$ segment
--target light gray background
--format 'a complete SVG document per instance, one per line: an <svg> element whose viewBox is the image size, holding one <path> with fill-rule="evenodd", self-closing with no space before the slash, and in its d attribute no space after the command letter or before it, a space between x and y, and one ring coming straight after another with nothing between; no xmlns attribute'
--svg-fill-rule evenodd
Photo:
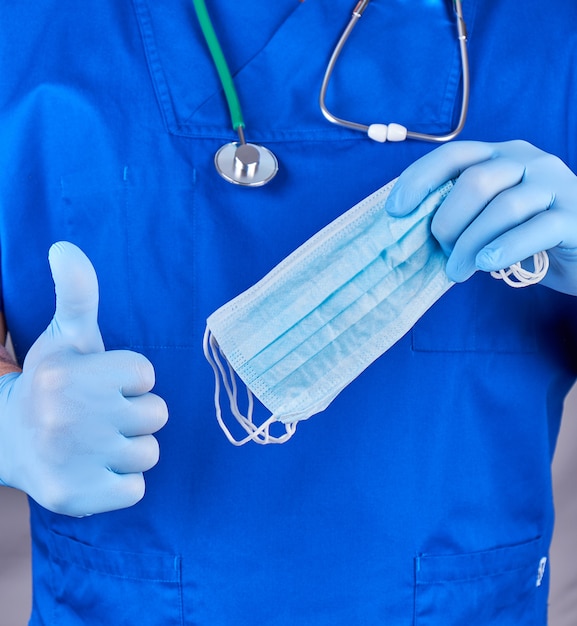
<svg viewBox="0 0 577 626"><path fill-rule="evenodd" d="M575 626L577 622L577 435L577 386L571 393L567 400L564 420L554 465L554 472L557 518L555 535L551 553L551 563L550 626ZM0 626L26 626L31 604L30 581L31 575L27 502L22 493L0 486Z"/></svg>

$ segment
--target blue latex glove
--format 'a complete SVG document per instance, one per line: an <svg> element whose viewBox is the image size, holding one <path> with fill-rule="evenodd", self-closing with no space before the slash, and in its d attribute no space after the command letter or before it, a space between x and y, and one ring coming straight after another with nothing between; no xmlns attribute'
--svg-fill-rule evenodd
<svg viewBox="0 0 577 626"><path fill-rule="evenodd" d="M167 421L167 405L156 395L149 393L154 384L154 371L148 359L132 351L105 351L97 322L98 304L98 286L96 274L89 260L78 248L67 242L60 242L50 248L49 259L56 290L56 310L52 322L31 348L24 361L22 373L10 373L0 378L0 478L5 484L21 489L49 510L74 516L82 516L131 506L143 497L145 487L142 473L155 465L159 456L158 443L152 435Z"/></svg>
<svg viewBox="0 0 577 626"><path fill-rule="evenodd" d="M464 141L446 144L416 161L400 177L387 200L386 209L391 215L402 216L411 212L429 193L447 180L458 177L454 187L437 212L432 223L432 232L448 256L447 275L456 282L466 281L476 270L495 271L530 258L534 254L544 250L549 254L550 268L542 283L560 292L577 295L577 177L560 159L523 141L492 143ZM532 269L530 260L522 266Z"/></svg>

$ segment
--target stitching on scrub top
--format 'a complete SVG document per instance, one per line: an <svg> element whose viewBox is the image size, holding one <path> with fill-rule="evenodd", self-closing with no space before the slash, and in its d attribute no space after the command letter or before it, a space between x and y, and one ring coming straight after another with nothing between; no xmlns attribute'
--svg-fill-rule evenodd
<svg viewBox="0 0 577 626"><path fill-rule="evenodd" d="M143 553L105 549L85 544L65 535L61 535L53 531L50 540L50 561L64 565L74 565L84 570L101 575L127 580L159 582L182 585L182 556L178 554L158 553ZM98 562L103 556L107 559L113 558L113 562L133 562L135 558L141 562L151 558L163 560L162 568L154 568L162 573L167 572L170 568L171 576L150 576L128 575L114 572L107 568L98 566ZM170 560L171 565L167 565Z"/></svg>
<svg viewBox="0 0 577 626"><path fill-rule="evenodd" d="M151 578L131 576L122 575L100 570L101 569L94 569L81 563L74 562L71 564L81 569L101 576L105 576L122 580L133 581L170 584L178 586L179 590L182 586L182 581L179 579ZM62 560L57 557L52 559L56 563L60 563L67 566L71 563Z"/></svg>
<svg viewBox="0 0 577 626"><path fill-rule="evenodd" d="M531 568L533 564L525 564L525 565L509 569L505 569L492 573L468 577L443 579L427 581L429 580L421 581L417 579L416 586L428 586L442 584L446 584L470 582L486 579L526 570Z"/></svg>
<svg viewBox="0 0 577 626"><path fill-rule="evenodd" d="M125 261L127 285L130 287L132 284L131 239L129 235L131 231L130 215L128 198L129 184L129 167L125 166L123 172L123 184L121 202L124 224L125 224L124 233L126 257ZM133 310L134 304L133 300L132 289L128 288L128 309L127 313L128 317L127 323L128 331L128 336L131 341L134 333L134 317Z"/></svg>
<svg viewBox="0 0 577 626"><path fill-rule="evenodd" d="M137 0L133 0L133 7L135 12L136 22L141 38L143 51L146 59L153 90L155 91L158 97L161 114L165 125L168 130L177 125L176 113L173 108L167 81L154 39L151 16L145 3ZM169 110L173 120L171 123L167 118L167 113Z"/></svg>

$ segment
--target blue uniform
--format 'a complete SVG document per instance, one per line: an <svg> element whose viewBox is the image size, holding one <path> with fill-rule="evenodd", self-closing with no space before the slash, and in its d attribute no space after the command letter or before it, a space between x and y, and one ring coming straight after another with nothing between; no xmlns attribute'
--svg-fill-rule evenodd
<svg viewBox="0 0 577 626"><path fill-rule="evenodd" d="M33 625L352 626L545 625L548 567L544 565L553 526L550 468L564 397L577 372L575 300L539 286L516 291L482 273L451 289L401 341L349 386L326 411L301 424L293 440L281 446L232 448L214 420L212 372L202 356L202 336L208 314L253 283L319 229L399 173L432 146L423 143L375 144L361 134L328 125L318 110L318 94L327 59L352 10L351 0L215 0L208 6L235 78L245 116L247 140L270 146L279 157L280 173L268 186L252 190L229 185L214 172L213 155L222 144L235 139L220 86L189 0L110 0L46 0L39 4L4 2L0 10L0 242L3 309L20 359L51 319L55 304L46 254L51 243L65 238L79 245L94 262L101 288L100 326L107 348L129 348L144 353L156 367L156 392L167 401L172 419L159 434L161 462L147 474L147 495L133 508L79 520L50 513L31 502L34 563ZM576 170L577 5L562 0L465 0L472 78L471 107L463 138L491 141L524 139L561 157ZM370 123L396 121L418 132L450 131L460 109L460 68L451 3L440 0L375 0L367 9L339 63L329 90L328 105L336 114Z"/></svg>

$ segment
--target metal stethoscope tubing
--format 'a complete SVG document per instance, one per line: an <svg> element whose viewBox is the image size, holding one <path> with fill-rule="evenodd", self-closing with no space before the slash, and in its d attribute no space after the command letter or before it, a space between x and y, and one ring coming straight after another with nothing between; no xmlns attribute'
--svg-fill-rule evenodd
<svg viewBox="0 0 577 626"><path fill-rule="evenodd" d="M467 47L467 36L466 25L463 17L461 0L453 0L453 6L457 19L457 29L460 52L462 72L462 98L460 116L457 126L449 133L437 135L411 131L399 124L394 123L386 124L377 123L371 124L364 124L339 118L330 112L326 105L326 93L330 79L343 48L355 26L369 4L370 0L360 0L355 6L350 20L333 51L326 69L321 88L319 99L319 105L324 116L331 123L365 133L372 139L379 142L392 141L402 141L409 139L440 143L447 142L455 138L463 130L468 112L470 88L470 77Z"/></svg>

